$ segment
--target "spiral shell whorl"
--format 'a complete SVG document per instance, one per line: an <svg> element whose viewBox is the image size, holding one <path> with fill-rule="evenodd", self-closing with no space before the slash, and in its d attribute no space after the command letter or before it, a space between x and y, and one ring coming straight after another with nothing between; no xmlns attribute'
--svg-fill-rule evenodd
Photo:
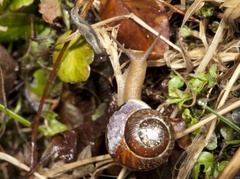
<svg viewBox="0 0 240 179"><path fill-rule="evenodd" d="M152 109L144 103L139 105L138 100L129 100L126 104L122 106L120 110L114 113L110 119L107 127L106 140L107 148L110 154L116 162L129 168L133 170L150 170L155 168L166 162L172 151L175 143L174 139L174 135L173 129L169 121L165 120L160 113Z"/></svg>

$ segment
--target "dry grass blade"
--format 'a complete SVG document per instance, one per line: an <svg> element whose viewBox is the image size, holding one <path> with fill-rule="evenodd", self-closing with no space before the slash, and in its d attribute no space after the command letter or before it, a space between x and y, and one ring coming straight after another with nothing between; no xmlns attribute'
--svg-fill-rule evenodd
<svg viewBox="0 0 240 179"><path fill-rule="evenodd" d="M239 162L240 154L240 148L239 148L230 161L223 171L219 176L218 179L225 179L230 178L228 179L233 178L234 178L234 177L237 173L239 171L240 161Z"/></svg>
<svg viewBox="0 0 240 179"><path fill-rule="evenodd" d="M64 165L48 171L43 171L45 172L41 175L45 175L44 176L52 178L53 177L58 176L58 175L70 170L71 170L78 167L93 163L97 162L111 159L111 156L107 154L105 155L94 157L91 158L78 161L67 164Z"/></svg>
<svg viewBox="0 0 240 179"><path fill-rule="evenodd" d="M193 1L195 2L190 6L185 14L181 27L182 28L188 20L195 12L199 11L200 8L203 7L204 3L203 0L195 0L197 1Z"/></svg>
<svg viewBox="0 0 240 179"><path fill-rule="evenodd" d="M124 102L123 101L119 99L123 99L123 94L124 90L125 80L122 73L121 68L121 66L119 60L121 53L120 51L118 54L118 51L117 44L109 37L108 32L106 28L97 28L96 31L103 47L104 47L109 55L110 61L111 62L115 77L116 77L117 85L118 91L117 89L118 95L118 105L120 105ZM118 27L114 27L116 28L110 28L109 30L111 33L112 37L114 37L114 39L117 35Z"/></svg>
<svg viewBox="0 0 240 179"><path fill-rule="evenodd" d="M3 160L4 160L22 169L26 171L30 171L30 168L26 165L21 162L15 158L5 153L1 152L0 153L0 159ZM46 177L39 174L40 173L34 172L33 175L40 179L46 179Z"/></svg>
<svg viewBox="0 0 240 179"><path fill-rule="evenodd" d="M231 21L230 22L238 18L239 17L240 17L239 11L240 1L238 0L225 0L223 4L219 7L221 8L223 7L227 8L224 14L224 18L228 19L227 20L227 21Z"/></svg>
<svg viewBox="0 0 240 179"><path fill-rule="evenodd" d="M128 169L125 167L123 167L118 176L117 179L124 179Z"/></svg>
<svg viewBox="0 0 240 179"><path fill-rule="evenodd" d="M216 117L214 114L211 114L207 116L202 119L201 121L194 125L181 132L177 133L176 132L175 138L177 139L182 137L198 129L199 128L200 128L211 121L217 118ZM217 110L218 113L222 115L223 115L239 107L240 107L240 101L236 101L232 103L230 104L232 105L227 105L222 107L221 109Z"/></svg>
<svg viewBox="0 0 240 179"><path fill-rule="evenodd" d="M216 33L213 39L211 44L207 50L206 54L199 65L196 71L196 73L200 72L204 72L206 67L207 66L214 55L217 49L219 43L222 39L222 37L224 33L225 25L226 27L225 21L221 20L220 24Z"/></svg>

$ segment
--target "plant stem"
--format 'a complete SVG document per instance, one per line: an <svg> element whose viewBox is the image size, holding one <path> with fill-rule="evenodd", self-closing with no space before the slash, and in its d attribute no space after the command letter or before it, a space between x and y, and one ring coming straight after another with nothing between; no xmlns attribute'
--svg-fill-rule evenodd
<svg viewBox="0 0 240 179"><path fill-rule="evenodd" d="M0 111L3 111L3 113L5 109L6 110L6 114L10 117L24 125L24 126L29 127L31 126L31 122L30 122L24 118L22 117L10 110L5 108L1 103L0 106ZM49 134L49 133L46 129L39 127L38 128L39 132L41 132L43 134L48 136Z"/></svg>
<svg viewBox="0 0 240 179"><path fill-rule="evenodd" d="M240 133L240 128L235 124L220 114L218 113L214 110L208 106L206 104L203 100L198 100L198 105L199 105L210 112L214 114L223 122L235 130Z"/></svg>

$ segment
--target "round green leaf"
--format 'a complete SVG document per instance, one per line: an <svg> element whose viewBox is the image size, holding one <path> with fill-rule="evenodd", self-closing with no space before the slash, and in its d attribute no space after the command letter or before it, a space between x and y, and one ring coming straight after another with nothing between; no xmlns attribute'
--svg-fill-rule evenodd
<svg viewBox="0 0 240 179"><path fill-rule="evenodd" d="M58 71L58 75L60 79L64 82L69 83L75 83L87 80L90 74L90 66L89 66L92 62L94 57L94 53L91 49L89 45L82 36L79 38L72 39L66 50L62 58ZM53 62L55 62L59 54L59 53L63 46L63 44L56 46L55 51L53 55ZM70 30L63 35L63 36L59 37L57 43L63 41L70 34Z"/></svg>

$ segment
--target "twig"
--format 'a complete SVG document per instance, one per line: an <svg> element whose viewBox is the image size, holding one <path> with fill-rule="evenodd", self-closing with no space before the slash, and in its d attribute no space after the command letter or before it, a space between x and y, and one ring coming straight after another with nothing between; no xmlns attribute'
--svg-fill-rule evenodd
<svg viewBox="0 0 240 179"><path fill-rule="evenodd" d="M7 103L6 99L5 86L4 88L5 84L4 77L5 73L4 75L3 72L1 65L0 67L0 81L1 87L0 85L1 90L0 90L2 93L0 95L2 95L2 97L3 103L5 107L3 111L2 122L1 120L2 125L1 127L0 138L2 137L5 132L6 128L6 111Z"/></svg>
<svg viewBox="0 0 240 179"><path fill-rule="evenodd" d="M66 49L70 42L66 42L68 43L65 43L59 54L57 59L54 65L53 69L50 74L48 78L47 82L42 95L38 109L35 120L34 121L32 124L32 128L31 145L31 159L30 164L32 170L36 165L37 158L36 155L36 144L38 132L38 128L40 121L40 119L44 103L46 97L49 90L50 85L56 73L60 63L63 55Z"/></svg>

